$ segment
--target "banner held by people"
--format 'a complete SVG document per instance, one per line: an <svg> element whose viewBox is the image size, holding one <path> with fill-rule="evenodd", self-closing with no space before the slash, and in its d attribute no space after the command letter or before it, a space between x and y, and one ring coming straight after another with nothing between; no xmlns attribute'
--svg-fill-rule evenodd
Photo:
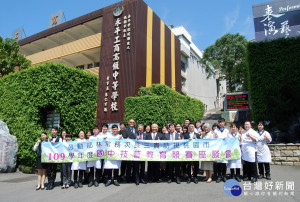
<svg viewBox="0 0 300 202"><path fill-rule="evenodd" d="M233 138L226 139L199 139L176 141L163 140L157 141L149 141L129 139L100 139L83 142L72 141L70 142L60 142L54 143L46 142L42 144L42 162L45 163L80 162L85 161L93 161L99 159L119 160L142 161L215 161L240 159L241 152L238 139Z"/></svg>

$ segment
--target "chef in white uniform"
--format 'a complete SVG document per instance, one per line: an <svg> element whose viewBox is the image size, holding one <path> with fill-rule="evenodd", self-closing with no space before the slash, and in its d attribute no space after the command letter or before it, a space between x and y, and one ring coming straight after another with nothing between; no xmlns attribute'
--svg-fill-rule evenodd
<svg viewBox="0 0 300 202"><path fill-rule="evenodd" d="M87 162L85 161L83 162L73 162L72 165L71 170L75 171L74 172L74 188L78 188L78 187L82 188L83 186L83 179L84 171L85 171L87 166ZM84 136L84 131L80 131L78 135L79 138L74 141L77 141L78 143L82 142L85 142L86 140ZM78 179L78 171L79 173L79 182Z"/></svg>
<svg viewBox="0 0 300 202"><path fill-rule="evenodd" d="M104 168L106 173L108 177L108 179L105 185L106 187L112 184L117 185L115 186L120 186L120 185L117 180L118 176L119 170L121 167L121 161L119 160L111 160L105 159L104 162ZM122 137L123 136L119 134L118 127L117 125L113 125L112 128L112 134L109 134L108 133L107 138L116 139L121 139ZM114 173L113 175L112 177L112 173Z"/></svg>
<svg viewBox="0 0 300 202"><path fill-rule="evenodd" d="M88 187L90 187L94 184L95 188L99 186L100 177L102 176L102 165L101 167L102 161L103 160L99 159L95 161L88 161L87 163L87 167L90 168L89 178L89 182ZM102 133L99 133L99 129L98 126L94 126L93 129L93 135L88 139L90 140L101 139L105 138L107 135L108 126L106 123L102 125ZM96 167L96 176L94 170ZM100 141L102 140L98 140Z"/></svg>
<svg viewBox="0 0 300 202"><path fill-rule="evenodd" d="M227 160L223 160L221 161L217 161L216 164L216 174L217 178L216 183L219 183L222 179L225 183L227 179L226 176L227 165ZM226 119L222 118L218 120L219 126L218 128L214 130L214 134L215 138L225 139L228 138L229 130L225 128L225 120Z"/></svg>
<svg viewBox="0 0 300 202"><path fill-rule="evenodd" d="M240 155L240 159L234 160L229 160L227 166L227 168L230 168L231 176L232 180L233 179L235 178L238 182L242 181L240 180L240 176L241 162L241 157ZM241 144L241 134L238 133L238 129L236 124L234 123L233 122L230 126L231 132L229 134L229 138L234 138L238 139Z"/></svg>
<svg viewBox="0 0 300 202"><path fill-rule="evenodd" d="M265 169L266 178L267 180L271 180L270 173L270 169L271 155L268 145L272 140L271 136L268 132L264 130L264 124L263 122L259 122L258 125L258 130L257 132L259 136L257 140L256 147L257 145L257 158L259 171L259 175L258 178L261 179L264 177L264 171Z"/></svg>
<svg viewBox="0 0 300 202"><path fill-rule="evenodd" d="M242 135L242 160L244 160L243 172L244 176L244 181L250 180L250 178L252 183L253 183L257 181L257 170L255 153L256 151L256 144L258 137L258 136L257 132L253 130L250 121L245 121L245 122L244 126L245 130Z"/></svg>

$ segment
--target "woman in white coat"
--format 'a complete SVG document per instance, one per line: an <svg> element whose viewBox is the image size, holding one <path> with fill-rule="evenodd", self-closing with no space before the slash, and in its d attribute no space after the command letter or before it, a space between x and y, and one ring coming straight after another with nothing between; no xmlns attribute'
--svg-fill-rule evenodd
<svg viewBox="0 0 300 202"><path fill-rule="evenodd" d="M261 179L264 177L264 171L265 169L266 178L267 180L271 180L270 174L270 170L271 154L268 145L272 140L271 136L268 132L264 130L264 124L263 122L259 122L258 125L258 129L257 134L258 132L259 137L256 144L257 148L257 158L259 171L259 175L258 178Z"/></svg>
<svg viewBox="0 0 300 202"><path fill-rule="evenodd" d="M72 165L71 170L75 171L74 172L74 177L73 175L74 181L74 188L78 188L78 187L82 188L83 186L83 176L87 166L87 162L85 161L83 162L73 162ZM78 143L82 142L84 142L86 141L84 131L80 131L78 134L78 136L79 138L74 141L77 141ZM79 181L78 178L78 172L79 174Z"/></svg>
<svg viewBox="0 0 300 202"><path fill-rule="evenodd" d="M121 161L119 160L109 160L105 159L104 162L104 169L106 169L106 173L108 178L107 182L105 184L106 187L112 184L117 185L115 186L120 186L120 185L117 180L120 167L121 167ZM107 138L117 139L121 139L122 137L123 136L119 134L118 127L117 125L113 125L112 128L112 134L108 134ZM112 173L114 173L113 177L112 174Z"/></svg>
<svg viewBox="0 0 300 202"><path fill-rule="evenodd" d="M229 168L231 173L231 177L232 179L235 178L238 182L242 181L240 180L240 176L241 162L241 157L240 159L234 160L229 160L227 166L227 168ZM233 122L230 126L231 131L228 136L230 137L228 138L234 138L238 139L240 144L241 144L241 134L238 133L238 129L236 124L234 123Z"/></svg>
<svg viewBox="0 0 300 202"><path fill-rule="evenodd" d="M203 180L206 181L208 183L212 182L212 177L213 165L213 161L202 161L201 164L201 169L204 170L205 170L206 176L207 177ZM201 139L212 139L214 138L214 134L210 131L210 125L209 123L205 123L203 126L203 132L205 132L201 135Z"/></svg>
<svg viewBox="0 0 300 202"><path fill-rule="evenodd" d="M253 130L250 121L245 121L245 125L244 123L245 130L242 135L242 159L244 162L243 171L244 177L244 181L250 180L250 178L252 183L253 183L257 181L257 173L256 158L255 154L256 150L256 144L258 137L258 136L257 132Z"/></svg>

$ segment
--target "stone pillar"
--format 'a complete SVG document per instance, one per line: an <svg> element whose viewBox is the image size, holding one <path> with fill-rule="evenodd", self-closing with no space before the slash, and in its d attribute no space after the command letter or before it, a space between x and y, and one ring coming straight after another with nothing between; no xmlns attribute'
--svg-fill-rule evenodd
<svg viewBox="0 0 300 202"><path fill-rule="evenodd" d="M0 120L0 173L11 172L15 172L16 170L16 154L18 150L17 138L9 133L9 130L6 123Z"/></svg>

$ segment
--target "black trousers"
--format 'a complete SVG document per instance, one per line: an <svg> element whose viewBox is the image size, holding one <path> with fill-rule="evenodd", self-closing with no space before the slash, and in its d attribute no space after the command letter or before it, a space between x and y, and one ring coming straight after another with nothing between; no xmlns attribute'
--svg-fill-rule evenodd
<svg viewBox="0 0 300 202"><path fill-rule="evenodd" d="M264 175L264 171L265 171L265 175L270 175L270 164L268 163L258 163L259 174L262 175Z"/></svg>
<svg viewBox="0 0 300 202"><path fill-rule="evenodd" d="M126 174L127 161L122 161L121 164L121 176L125 176Z"/></svg>
<svg viewBox="0 0 300 202"><path fill-rule="evenodd" d="M55 163L48 163L47 169L48 183L52 183L54 184L56 178L56 174L57 164Z"/></svg>
<svg viewBox="0 0 300 202"><path fill-rule="evenodd" d="M243 173L244 177L248 177L250 179L252 178L250 177L257 178L257 169L256 162L252 162L244 161L243 169Z"/></svg>
<svg viewBox="0 0 300 202"><path fill-rule="evenodd" d="M89 180L89 182L94 182L95 178L97 181L98 183L100 179L101 176L102 178L102 169L96 169L94 167L90 167ZM95 169L96 170L96 174L95 171Z"/></svg>
<svg viewBox="0 0 300 202"><path fill-rule="evenodd" d="M133 161L127 161L126 166L126 180L127 182L131 182L135 176L134 177L135 171L135 162Z"/></svg>
<svg viewBox="0 0 300 202"><path fill-rule="evenodd" d="M240 168L234 168L236 169L232 168L230 169L231 175L235 175L236 174L239 178L240 174ZM236 171L236 172L235 173L235 171Z"/></svg>
<svg viewBox="0 0 300 202"><path fill-rule="evenodd" d="M74 182L77 183L78 182L83 183L83 176L85 171L83 170L74 170ZM79 174L79 182L78 179L78 172Z"/></svg>
<svg viewBox="0 0 300 202"><path fill-rule="evenodd" d="M225 177L226 175L227 166L226 163L221 163L217 162L216 165L216 172L218 177L222 177L220 176Z"/></svg>
<svg viewBox="0 0 300 202"><path fill-rule="evenodd" d="M105 173L106 173L108 181L110 179L118 180L116 179L118 179L119 169L105 169ZM114 173L114 176L112 176L112 173Z"/></svg>
<svg viewBox="0 0 300 202"><path fill-rule="evenodd" d="M145 180L145 162L143 161L137 161L133 162L134 164L135 177L135 181L138 182L142 179L143 180Z"/></svg>
<svg viewBox="0 0 300 202"><path fill-rule="evenodd" d="M148 179L151 181L155 182L159 180L160 174L160 162L154 161L149 161L148 164Z"/></svg>
<svg viewBox="0 0 300 202"><path fill-rule="evenodd" d="M63 181L63 185L71 185L71 177L72 173L71 169L72 163L64 163L60 166L62 167Z"/></svg>
<svg viewBox="0 0 300 202"><path fill-rule="evenodd" d="M173 179L175 177L173 176L177 177L175 178L180 177L180 171L181 173L180 167L181 169L181 163L183 162L167 162L167 166L169 179ZM175 176L174 174L174 169L175 170Z"/></svg>
<svg viewBox="0 0 300 202"><path fill-rule="evenodd" d="M193 177L196 178L197 178L197 175L199 171L199 162L197 161L193 161ZM188 162L187 167L187 173L189 178L191 178L192 174L191 176L191 172L192 162Z"/></svg>

